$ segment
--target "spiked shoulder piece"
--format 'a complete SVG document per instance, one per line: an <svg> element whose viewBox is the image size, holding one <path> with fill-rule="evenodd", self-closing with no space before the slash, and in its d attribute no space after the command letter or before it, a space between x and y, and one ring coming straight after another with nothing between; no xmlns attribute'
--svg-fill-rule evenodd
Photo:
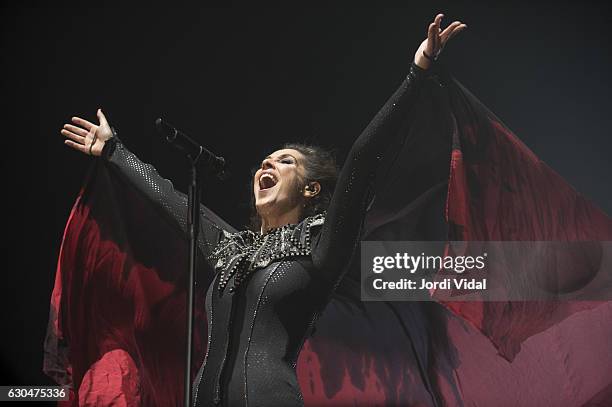
<svg viewBox="0 0 612 407"><path fill-rule="evenodd" d="M224 232L224 236L215 248L209 258L215 267L215 271L220 274L218 287L221 293L234 275L234 281L229 290L233 292L246 277L255 270L264 268L273 262L285 258L311 255L311 237L312 229L324 225L325 213L306 218L298 224L293 224L271 229L263 234L257 233L247 230L234 233Z"/></svg>

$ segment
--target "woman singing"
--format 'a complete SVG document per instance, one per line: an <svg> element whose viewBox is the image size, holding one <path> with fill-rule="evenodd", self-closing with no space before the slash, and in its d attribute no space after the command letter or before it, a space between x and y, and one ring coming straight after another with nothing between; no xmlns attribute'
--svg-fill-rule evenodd
<svg viewBox="0 0 612 407"><path fill-rule="evenodd" d="M339 173L331 155L319 148L295 144L287 145L264 158L253 179L253 192L259 230L230 231L210 212L202 206L200 248L208 264L217 271L206 293L206 312L208 327L206 355L193 385L194 402L199 406L223 405L282 406L304 405L304 401L296 374L296 363L304 342L343 276L360 240L365 212L371 202L374 174L394 147L403 143L399 129L411 115L420 87L432 63L453 36L467 27L458 20L441 30L442 14L438 14L428 28L427 37L418 48L405 80L354 143ZM98 110L99 125L75 116L61 131L67 145L85 154L100 157L110 170L120 174L147 198L165 211L185 232L187 199L184 195L174 190L170 182L160 177L153 167L143 163L123 145L111 128L102 111ZM447 173L448 168L441 168L441 174Z"/></svg>

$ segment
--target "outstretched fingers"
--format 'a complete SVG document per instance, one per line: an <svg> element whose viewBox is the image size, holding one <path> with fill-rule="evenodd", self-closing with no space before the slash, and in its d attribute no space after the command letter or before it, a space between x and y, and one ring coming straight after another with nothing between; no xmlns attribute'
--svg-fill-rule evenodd
<svg viewBox="0 0 612 407"><path fill-rule="evenodd" d="M434 19L434 23L439 29L441 22L441 21L444 16L442 13L440 13L436 15Z"/></svg>
<svg viewBox="0 0 612 407"><path fill-rule="evenodd" d="M88 133L89 132L79 127L69 124L65 124L64 127L65 130L69 130L68 131L83 137L87 136Z"/></svg>
<svg viewBox="0 0 612 407"><path fill-rule="evenodd" d="M65 124L60 133L68 139L64 141L66 145L76 150L89 155L89 150L86 144L86 137L89 132L83 128L69 124ZM96 126L85 120L73 116L72 121L84 127L88 127L95 131Z"/></svg>
<svg viewBox="0 0 612 407"><path fill-rule="evenodd" d="M439 12L434 19L434 38L435 40L433 44L434 44L434 48L433 52L435 53L439 50L442 45L440 35L442 18L445 16Z"/></svg>
<svg viewBox="0 0 612 407"><path fill-rule="evenodd" d="M90 130L94 127L96 126L96 125L86 120L79 117L72 117L72 122L80 126L89 131Z"/></svg>
<svg viewBox="0 0 612 407"><path fill-rule="evenodd" d="M77 143L71 140L65 140L65 144L68 146L81 152L89 155L89 149L83 144Z"/></svg>
<svg viewBox="0 0 612 407"><path fill-rule="evenodd" d="M426 47L428 54L433 55L439 47L439 38L438 34L439 28L435 23L430 23L428 30L427 47Z"/></svg>
<svg viewBox="0 0 612 407"><path fill-rule="evenodd" d="M458 21L455 21L444 30L441 34L441 39L443 44L444 44L451 38L455 35L463 30L467 27L467 25Z"/></svg>
<svg viewBox="0 0 612 407"><path fill-rule="evenodd" d="M447 27L440 33L440 36L443 41L451 34L454 29L461 25L461 22L457 21L456 21L452 23Z"/></svg>
<svg viewBox="0 0 612 407"><path fill-rule="evenodd" d="M67 138L73 140L73 141L81 144L85 144L85 137L66 129L61 129L61 134Z"/></svg>

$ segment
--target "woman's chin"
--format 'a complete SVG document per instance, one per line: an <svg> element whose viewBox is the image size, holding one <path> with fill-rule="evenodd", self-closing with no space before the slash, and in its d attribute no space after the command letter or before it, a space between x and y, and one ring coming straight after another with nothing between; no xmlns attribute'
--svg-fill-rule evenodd
<svg viewBox="0 0 612 407"><path fill-rule="evenodd" d="M256 195L256 200L255 204L258 214L266 214L272 211L275 206L275 197L265 191L259 191L257 197Z"/></svg>

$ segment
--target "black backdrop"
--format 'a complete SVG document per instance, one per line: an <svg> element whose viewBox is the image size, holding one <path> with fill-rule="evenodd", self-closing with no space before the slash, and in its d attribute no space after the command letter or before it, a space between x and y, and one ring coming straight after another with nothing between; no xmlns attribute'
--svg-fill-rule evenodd
<svg viewBox="0 0 612 407"><path fill-rule="evenodd" d="M96 108L102 107L128 147L185 191L187 166L155 135L153 121L160 115L175 123L212 150L226 157L233 175L226 183L209 183L204 202L237 227L247 222L251 167L284 141L307 141L335 148L341 161L362 128L401 81L429 22L438 11L446 13L445 25L458 18L469 25L445 50L443 59L457 78L485 103L546 162L608 213L612 215L611 106L612 47L609 42L611 19L604 3L480 3L451 2L392 8L192 8L116 8L106 7L2 8L1 66L2 96L2 177L5 193L2 296L2 346L0 352L3 384L43 384L51 382L41 373L43 341L56 261L64 225L91 159L64 146L59 130L72 114L94 119Z"/></svg>

